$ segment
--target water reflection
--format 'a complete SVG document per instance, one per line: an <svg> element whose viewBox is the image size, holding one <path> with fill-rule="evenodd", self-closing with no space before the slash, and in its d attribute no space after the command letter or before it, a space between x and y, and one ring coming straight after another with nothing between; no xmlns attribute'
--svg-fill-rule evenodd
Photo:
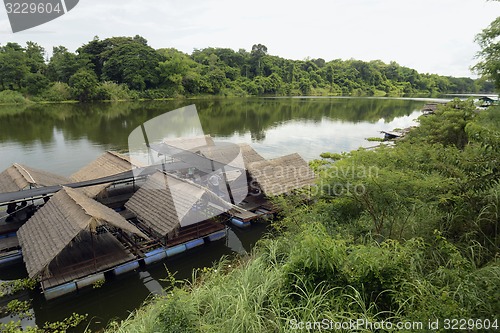
<svg viewBox="0 0 500 333"><path fill-rule="evenodd" d="M16 161L65 175L70 175L108 149L127 151L127 139L130 132L142 123L165 112L195 103L204 132L215 137L237 142L245 142L253 144L257 151L268 157L275 157L288 152L298 152L307 159L316 158L322 151L347 151L366 144L364 138L377 135L379 130L391 130L408 124L425 102L413 100L356 98L278 98L274 99L225 99L165 101L119 103L61 104L18 106L0 106L0 171Z"/></svg>

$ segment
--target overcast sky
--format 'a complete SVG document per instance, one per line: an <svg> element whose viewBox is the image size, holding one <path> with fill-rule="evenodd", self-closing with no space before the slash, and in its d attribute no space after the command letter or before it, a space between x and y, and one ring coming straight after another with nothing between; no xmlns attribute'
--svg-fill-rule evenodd
<svg viewBox="0 0 500 333"><path fill-rule="evenodd" d="M80 0L79 4L64 16L45 24L26 31L12 34L5 9L0 9L0 45L10 41L22 44L31 40L51 50L53 46L64 45L72 51L91 40L97 35L102 39L114 36L129 36L140 35L146 38L153 48L172 47L188 53L206 47L224 47L250 50L253 44L261 43L268 47L268 53L290 59L321 58L326 60L341 59L381 60L385 62L395 61L424 73L459 76L472 76L469 67L475 63L474 56L478 49L473 37L489 25L500 13L500 2L480 0L331 0L287 1L255 0L249 1L221 0Z"/></svg>

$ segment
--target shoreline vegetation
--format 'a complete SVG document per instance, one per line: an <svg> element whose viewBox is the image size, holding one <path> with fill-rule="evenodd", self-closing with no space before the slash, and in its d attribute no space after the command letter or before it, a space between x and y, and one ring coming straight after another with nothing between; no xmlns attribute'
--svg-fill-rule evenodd
<svg viewBox="0 0 500 333"><path fill-rule="evenodd" d="M83 45L73 53L63 46L53 47L51 59L46 59L46 50L35 42L27 42L25 46L10 42L0 46L0 104L20 104L33 102L106 101L146 100L217 96L224 97L273 96L357 96L397 97L408 96L434 97L447 93L490 93L494 91L494 83L486 79L457 78L432 74L423 74L393 62L387 64L379 60L367 62L353 59L345 60L338 59L327 61L321 58L315 59L292 60L269 54L266 45L254 44L251 51L216 48L195 49L190 55L172 48L153 49L143 37L113 37L102 40L97 37Z"/></svg>
<svg viewBox="0 0 500 333"><path fill-rule="evenodd" d="M109 324L107 332L286 332L293 330L306 331L339 327L370 332L379 325L407 325L397 331L433 330L451 330L451 319L466 320L459 323L466 330L497 330L499 325L500 301L500 230L498 226L500 210L500 170L497 162L500 157L500 106L477 112L472 102L455 100L438 108L435 115L419 118L420 125L392 147L383 147L373 150L362 149L342 154L322 154L323 158L310 163L318 176L318 190L274 199L283 209L281 218L273 222L274 235L260 240L250 255L232 260L224 259L212 267L193 272L193 281L178 281L167 271L172 286L165 295L153 298L124 321Z"/></svg>

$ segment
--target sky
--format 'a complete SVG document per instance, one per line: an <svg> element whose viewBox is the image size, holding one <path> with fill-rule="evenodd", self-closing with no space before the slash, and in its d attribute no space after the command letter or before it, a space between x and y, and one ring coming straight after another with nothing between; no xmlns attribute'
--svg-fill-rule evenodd
<svg viewBox="0 0 500 333"><path fill-rule="evenodd" d="M423 73L433 73L460 77L465 76L474 77L469 68L477 62L475 55L479 49L474 40L475 35L488 26L500 13L500 2L481 0L313 0L305 1L231 0L80 0L77 6L63 16L37 27L22 32L12 33L5 9L0 7L0 45L13 41L25 46L26 41L36 42L50 52L53 46L64 45L72 52L98 35L101 40L113 36L144 36L155 49L172 47L190 54L193 50L209 47L225 47L237 50L242 48L250 51L253 44L265 44L269 54L291 59L322 58L327 61L337 59L381 60L387 63L393 61Z"/></svg>

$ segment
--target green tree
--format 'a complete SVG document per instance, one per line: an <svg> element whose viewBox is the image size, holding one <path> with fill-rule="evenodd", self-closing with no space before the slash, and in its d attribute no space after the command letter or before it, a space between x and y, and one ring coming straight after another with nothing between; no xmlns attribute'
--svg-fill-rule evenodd
<svg viewBox="0 0 500 333"><path fill-rule="evenodd" d="M69 80L69 84L72 89L72 93L77 100L81 101L89 101L95 98L96 94L98 90L98 80L96 75L93 71L85 69L79 69L75 74L71 76Z"/></svg>
<svg viewBox="0 0 500 333"><path fill-rule="evenodd" d="M198 74L200 65L193 60L188 55L173 48L168 49L162 49L158 50L162 57L166 60L158 64L158 67L160 79L160 86L172 91L173 94L178 93L182 94L185 90L190 93L198 91L201 89L197 86L199 83L199 76Z"/></svg>
<svg viewBox="0 0 500 333"><path fill-rule="evenodd" d="M158 64L163 58L150 46L144 45L142 41L138 42L133 40L126 42L107 51L105 58L108 58L104 63L102 70L102 79L112 81L118 83L125 83L132 89L139 90L143 90L156 87L159 81Z"/></svg>
<svg viewBox="0 0 500 333"><path fill-rule="evenodd" d="M252 46L251 55L251 68L254 76L258 76L262 74L262 60L267 54L268 50L266 46L261 44L255 44Z"/></svg>
<svg viewBox="0 0 500 333"><path fill-rule="evenodd" d="M68 83L71 76L75 74L78 70L83 68L91 70L92 66L89 60L78 57L75 53L69 52L67 48L63 46L58 46L53 48L53 54L51 58L47 67L47 77L53 82L61 82Z"/></svg>
<svg viewBox="0 0 500 333"><path fill-rule="evenodd" d="M16 43L7 43L6 45L0 48L0 83L2 90L9 89L13 90L16 89L21 89L22 83L29 71L29 66L27 65L26 56L22 47Z"/></svg>
<svg viewBox="0 0 500 333"><path fill-rule="evenodd" d="M109 42L99 40L99 36L95 36L93 40L79 48L77 52L81 58L86 58L93 64L96 75L100 78L102 74L102 70L103 64L105 59L103 59L102 54L111 46Z"/></svg>
<svg viewBox="0 0 500 333"><path fill-rule="evenodd" d="M481 48L477 55L480 60L473 68L477 72L488 77L495 82L496 89L500 91L500 17L497 17L489 26L476 36L476 41Z"/></svg>
<svg viewBox="0 0 500 333"><path fill-rule="evenodd" d="M42 73L45 71L46 67L44 56L45 54L45 49L41 46L34 42L28 41L25 50L27 64L31 73Z"/></svg>
<svg viewBox="0 0 500 333"><path fill-rule="evenodd" d="M226 78L225 74L221 69L217 68L208 73L207 80L209 83L211 87L211 91L215 94L220 94L225 86Z"/></svg>

